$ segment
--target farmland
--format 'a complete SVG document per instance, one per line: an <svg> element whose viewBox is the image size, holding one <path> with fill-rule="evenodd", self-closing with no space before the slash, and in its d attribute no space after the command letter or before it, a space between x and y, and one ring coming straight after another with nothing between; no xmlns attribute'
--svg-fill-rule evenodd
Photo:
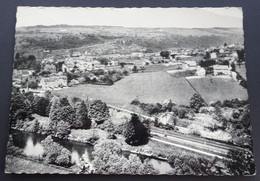
<svg viewBox="0 0 260 181"><path fill-rule="evenodd" d="M58 90L56 91L67 96L74 96L85 99L100 99L109 104L124 108L129 107L129 104L136 98L145 103L156 103L171 99L174 103L178 104L189 105L189 100L195 92L194 88L200 93L207 103L218 100L222 101L237 98L244 100L248 98L247 90L234 81L229 77L215 77L193 78L189 78L187 82L184 77L176 78L166 72L160 71L158 72L132 74L117 82L111 86L96 85L90 84L79 85L65 89Z"/></svg>
<svg viewBox="0 0 260 181"><path fill-rule="evenodd" d="M60 90L56 91L68 96L74 96L79 97L84 99L91 98L96 99L100 99L106 102L106 103L121 107L128 105L131 101L137 98L142 102L151 103L155 103L164 101L166 99L170 99L174 102L178 104L182 104L187 105L191 96L193 95L194 91L184 78L175 78L171 76L166 72L155 72L151 73L141 73L133 74L115 83L114 85L110 86L94 85L90 84L84 85L80 85L73 87L65 89Z"/></svg>
<svg viewBox="0 0 260 181"><path fill-rule="evenodd" d="M209 102L214 101L221 100L219 101L229 100L237 98L244 100L248 98L247 90L241 86L240 86L238 82L233 81L230 77L222 76L224 77L219 76L218 77L214 77L194 78L189 78L188 80L192 85L200 94L207 103L211 103Z"/></svg>

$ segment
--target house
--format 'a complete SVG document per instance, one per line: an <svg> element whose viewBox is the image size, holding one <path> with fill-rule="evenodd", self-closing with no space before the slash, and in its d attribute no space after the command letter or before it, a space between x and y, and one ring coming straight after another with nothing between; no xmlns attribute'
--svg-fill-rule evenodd
<svg viewBox="0 0 260 181"><path fill-rule="evenodd" d="M213 65L213 72L214 76L221 75L231 75L231 68L227 65Z"/></svg>
<svg viewBox="0 0 260 181"><path fill-rule="evenodd" d="M182 64L182 69L185 70L193 70L197 68L197 64L196 61L183 61Z"/></svg>
<svg viewBox="0 0 260 181"><path fill-rule="evenodd" d="M203 68L199 66L197 68L196 75L199 76L205 76L206 74L206 70Z"/></svg>
<svg viewBox="0 0 260 181"><path fill-rule="evenodd" d="M65 76L55 76L57 75L53 76L47 77L42 77L40 81L39 86L41 86L43 90L53 89L55 88L62 87L66 87L67 85L67 77Z"/></svg>
<svg viewBox="0 0 260 181"><path fill-rule="evenodd" d="M79 52L73 52L71 55L71 57L80 57L81 55L81 53Z"/></svg>
<svg viewBox="0 0 260 181"><path fill-rule="evenodd" d="M212 52L211 54L210 52L210 58L212 59L216 59L217 57L217 53L216 52Z"/></svg>
<svg viewBox="0 0 260 181"><path fill-rule="evenodd" d="M192 57L193 56L185 55L175 55L175 60L184 60Z"/></svg>
<svg viewBox="0 0 260 181"><path fill-rule="evenodd" d="M67 73L69 71L68 67L64 64L62 64L62 68L61 66L62 72Z"/></svg>
<svg viewBox="0 0 260 181"><path fill-rule="evenodd" d="M26 79L34 73L34 70L20 70L14 69L13 72L13 79L18 79L16 80L20 79L18 80L22 81Z"/></svg>
<svg viewBox="0 0 260 181"><path fill-rule="evenodd" d="M115 60L112 60L108 62L108 65L113 66L118 66L119 65L119 61Z"/></svg>
<svg viewBox="0 0 260 181"><path fill-rule="evenodd" d="M163 124L164 125L168 125L166 124L173 125L174 121L174 116L173 118L174 113L170 112L168 112L163 114L159 117L158 118L158 122Z"/></svg>

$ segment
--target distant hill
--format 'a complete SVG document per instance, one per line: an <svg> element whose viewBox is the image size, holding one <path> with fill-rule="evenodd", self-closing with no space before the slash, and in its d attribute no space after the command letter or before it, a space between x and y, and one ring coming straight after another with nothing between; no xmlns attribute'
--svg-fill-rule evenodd
<svg viewBox="0 0 260 181"><path fill-rule="evenodd" d="M234 43L238 43L243 44L244 40L243 35L243 30L236 28L129 28L117 26L80 26L60 25L46 26L38 25L40 26L22 27L18 27L16 30L16 51L27 51L41 49L49 49L53 50L68 49L92 46L96 44L95 49L99 49L99 45L103 49L107 48L103 45L112 44L116 44L121 46L114 46L115 50L121 51L120 47L127 49L128 46L133 47L135 46L139 49L150 49L155 51L159 51L163 49L178 48L196 48L203 47L218 46L225 43L229 44Z"/></svg>

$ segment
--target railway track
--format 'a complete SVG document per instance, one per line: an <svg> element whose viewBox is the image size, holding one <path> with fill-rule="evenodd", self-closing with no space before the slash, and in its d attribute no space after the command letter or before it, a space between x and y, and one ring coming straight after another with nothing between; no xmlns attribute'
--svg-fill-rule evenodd
<svg viewBox="0 0 260 181"><path fill-rule="evenodd" d="M174 132L172 131L168 131L153 127L151 130L151 134L154 135L151 140L159 141L163 143L172 145L192 151L203 154L211 156L216 156L222 158L227 158L228 152L233 150L242 151L249 151L248 149L220 142L197 137Z"/></svg>

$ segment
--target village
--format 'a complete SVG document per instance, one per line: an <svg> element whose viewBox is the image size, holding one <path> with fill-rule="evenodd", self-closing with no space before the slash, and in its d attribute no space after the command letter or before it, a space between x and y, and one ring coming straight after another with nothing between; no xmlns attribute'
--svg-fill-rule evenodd
<svg viewBox="0 0 260 181"><path fill-rule="evenodd" d="M193 15L204 14L203 17L190 21L194 17L178 16L175 22L173 13L190 11L190 9L143 8L139 19L131 24L129 18L122 18L123 22L118 22L117 17L101 16L101 24L91 16L84 16L94 11L97 18L103 12L129 14L135 21L140 8L117 9L93 8L79 9L69 8L68 12L81 13L83 18L74 18L73 23L65 23L73 13L66 18L62 17L62 21L51 24L42 22L35 24L16 27L12 87L9 117L10 121L6 161L6 173L48 173L71 174L122 174L141 175L145 174L160 175L164 174L177 175L253 175L255 170L252 140L252 131L247 88L246 67L242 19L231 18L227 25L214 21L216 17L227 19L228 16L219 15L210 9L196 8ZM212 14L213 19L206 23L197 21L202 19ZM171 23L182 22L185 26L176 26ZM90 24L76 23L79 19ZM239 24L233 28L232 23L236 20ZM37 9L36 15L44 8ZM242 11L237 13L242 18ZM60 12L66 12L62 7ZM199 25L192 27L194 23Z"/></svg>
<svg viewBox="0 0 260 181"><path fill-rule="evenodd" d="M198 78L208 76L230 76L235 81L241 81L241 76L238 76L236 71L234 70L235 66L245 66L243 58L244 55L240 55L243 50L243 46L238 44L225 44L218 47L211 47L203 49L187 49L183 48L151 53L145 52L134 52L130 54L108 54L96 56L86 51L85 52L73 51L66 51L62 59L55 60L53 56L41 60L41 71L37 73L32 69L26 69L20 70L14 69L13 76L13 86L22 88L21 90L26 92L31 91L41 96L47 90L53 90L62 89L80 84L90 83L92 84L96 84L101 82L106 85L112 85L109 81L102 81L103 75L109 72L115 71L120 73L121 77L111 81L112 83L121 79L125 76L130 74L137 73L154 72L163 70L172 75L179 74L183 77L194 77ZM68 74L74 74L73 78L68 77ZM43 50L47 54L51 52L48 50ZM86 80L86 73L88 76L88 83ZM246 79L244 74L242 79Z"/></svg>

